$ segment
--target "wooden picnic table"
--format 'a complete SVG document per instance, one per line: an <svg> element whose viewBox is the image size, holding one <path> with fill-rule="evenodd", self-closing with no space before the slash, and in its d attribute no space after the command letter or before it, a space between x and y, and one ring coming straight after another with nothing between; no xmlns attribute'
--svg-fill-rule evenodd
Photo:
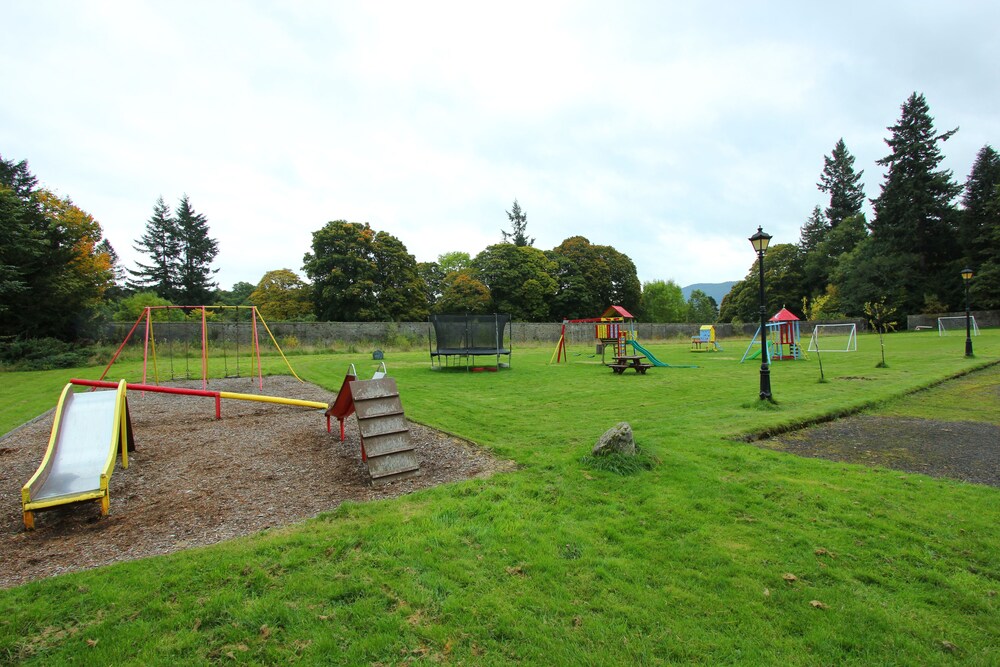
<svg viewBox="0 0 1000 667"><path fill-rule="evenodd" d="M641 355L617 355L614 357L615 363L609 365L615 374L623 374L625 370L630 368L643 375L649 368L652 368L652 364L643 363L645 357Z"/></svg>

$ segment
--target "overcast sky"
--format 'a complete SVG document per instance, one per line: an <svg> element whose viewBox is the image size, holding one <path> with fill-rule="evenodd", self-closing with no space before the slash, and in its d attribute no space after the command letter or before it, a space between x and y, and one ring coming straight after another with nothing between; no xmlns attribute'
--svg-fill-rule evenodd
<svg viewBox="0 0 1000 667"><path fill-rule="evenodd" d="M42 185L68 197L98 220L127 267L142 258L132 249L161 194L172 208L185 192L220 244L217 280L226 290L239 280L256 283L268 269L300 270L314 232L333 219L366 222L399 238L420 262L450 251L479 252L511 227L505 213L518 198L537 248L549 250L571 235L612 246L632 258L642 281L716 282L744 277L755 257L747 239L759 224L779 242L796 242L800 227L816 205L828 202L814 186L837 140L843 137L864 176L867 197L877 197L885 171L874 162L888 153L884 140L912 91L925 93L938 131L962 127L944 147L947 168L964 184L976 153L986 143L1000 149L1000 2L939 2L752 3L748 2L505 2L288 2L7 1L0 23L0 156L27 161Z"/></svg>

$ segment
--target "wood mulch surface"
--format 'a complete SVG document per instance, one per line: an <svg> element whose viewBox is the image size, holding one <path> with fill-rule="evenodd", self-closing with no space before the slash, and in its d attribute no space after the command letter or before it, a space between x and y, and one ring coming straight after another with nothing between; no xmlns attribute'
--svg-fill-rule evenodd
<svg viewBox="0 0 1000 667"><path fill-rule="evenodd" d="M372 487L365 464L361 461L358 428L353 416L346 421L346 441L340 442L336 419L329 434L321 410L238 400L222 400L222 420L214 420L214 398L128 392L137 450L130 453L128 470L117 466L110 483L110 515L101 518L97 501L35 513L35 531L23 529L20 488L32 476L44 455L52 426L52 412L0 438L0 589L53 575L205 545L302 520L333 509L346 500L363 501L394 497L443 483L513 470L514 462L503 461L471 443L411 422L411 432L420 467L419 476ZM336 394L289 377L267 377L262 392L247 379L211 380L209 389L329 402ZM171 383L176 386L201 389L201 381Z"/></svg>

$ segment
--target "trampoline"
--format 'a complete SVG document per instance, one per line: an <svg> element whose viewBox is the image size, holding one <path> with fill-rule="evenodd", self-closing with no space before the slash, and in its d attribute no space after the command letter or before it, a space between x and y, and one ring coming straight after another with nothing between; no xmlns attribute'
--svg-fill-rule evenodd
<svg viewBox="0 0 1000 667"><path fill-rule="evenodd" d="M430 330L428 340L432 368L438 368L463 365L468 369L478 366L475 357L495 357L494 370L501 368L501 356L507 356L505 367L510 367L511 318L509 314L491 314L489 315L432 315L429 322L433 327L433 343Z"/></svg>

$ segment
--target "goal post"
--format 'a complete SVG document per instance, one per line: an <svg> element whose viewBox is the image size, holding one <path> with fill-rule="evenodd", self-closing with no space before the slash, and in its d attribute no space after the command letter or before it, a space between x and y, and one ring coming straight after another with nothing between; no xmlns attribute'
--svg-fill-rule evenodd
<svg viewBox="0 0 1000 667"><path fill-rule="evenodd" d="M959 331L964 332L966 328L966 316L946 316L937 318L939 336L946 336L948 331ZM974 316L970 314L969 321L971 335L979 336L979 329Z"/></svg>
<svg viewBox="0 0 1000 667"><path fill-rule="evenodd" d="M809 352L852 352L857 351L857 332L855 323L844 323L842 324L818 324L814 327L807 350Z"/></svg>

